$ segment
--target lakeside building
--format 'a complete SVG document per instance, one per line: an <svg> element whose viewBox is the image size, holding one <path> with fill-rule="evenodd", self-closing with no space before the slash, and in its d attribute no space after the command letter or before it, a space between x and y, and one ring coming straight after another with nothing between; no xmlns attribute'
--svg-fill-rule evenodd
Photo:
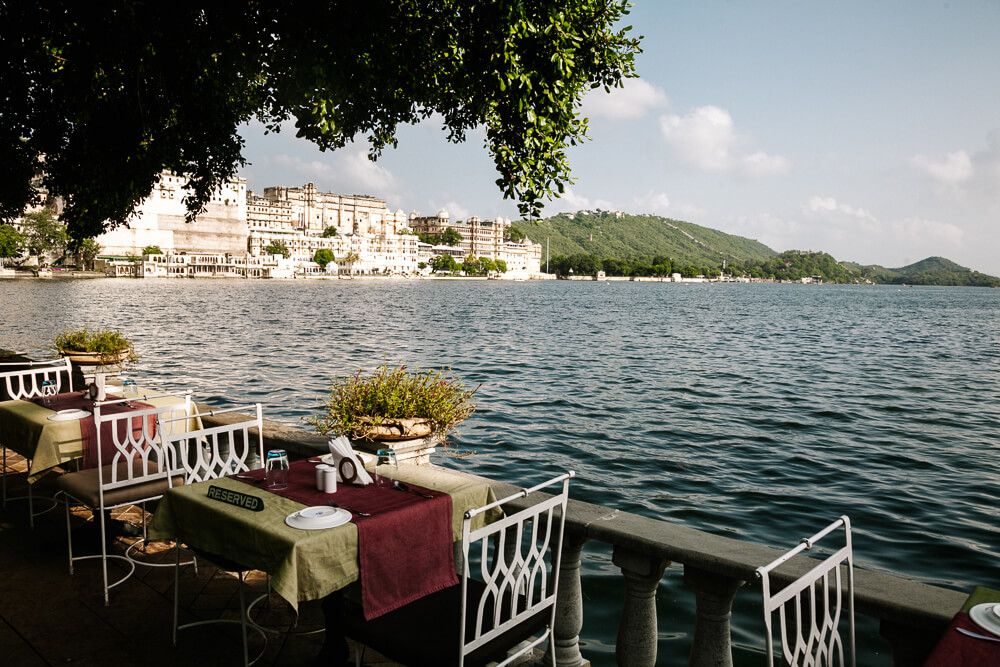
<svg viewBox="0 0 1000 667"><path fill-rule="evenodd" d="M452 224L445 209L433 217L420 217L415 211L408 216L402 210L390 211L385 200L367 195L342 195L318 191L313 182L300 187L267 187L261 195L247 190L245 178L231 179L214 192L204 211L191 222L186 222L186 178L165 170L148 198L142 201L129 223L98 236L102 271L121 276L208 275L258 277L283 277L287 267L270 264L272 243L281 243L288 251L296 272L316 273L315 252L325 248L333 254L335 267L320 267L319 272L355 275L418 275L420 263L429 264L434 255L449 254L459 262L470 255L504 261L508 268L505 278L526 278L541 273L541 246L525 238L518 242L505 241L510 219L483 220L475 216ZM439 235L450 227L462 236L456 246L421 244L416 232ZM136 260L147 246L157 246L164 254Z"/></svg>
<svg viewBox="0 0 1000 667"><path fill-rule="evenodd" d="M419 234L439 236L449 229L456 231L462 238L453 248L459 252L447 252L459 259L470 255L504 261L508 268L508 274L522 276L540 273L542 249L541 245L533 243L526 237L519 242L505 241L506 232L511 226L510 220L499 216L494 220L484 220L474 215L466 221L451 222L447 210L441 209L436 216L422 217L415 212L411 213L408 221L410 229ZM435 250L448 246L434 246Z"/></svg>
<svg viewBox="0 0 1000 667"><path fill-rule="evenodd" d="M96 240L102 248L101 257L138 256L144 247L156 245L164 252L177 252L227 253L238 256L246 254L248 231L246 223L247 195L245 178L231 179L213 193L205 211L189 223L185 220L186 210L184 203L186 178L165 170L150 194L136 209L136 214L128 223L98 236Z"/></svg>

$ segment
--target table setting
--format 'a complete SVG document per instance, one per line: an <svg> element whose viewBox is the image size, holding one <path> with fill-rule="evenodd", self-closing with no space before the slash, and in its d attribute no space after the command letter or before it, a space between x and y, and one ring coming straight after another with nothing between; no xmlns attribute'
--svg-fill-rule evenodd
<svg viewBox="0 0 1000 667"><path fill-rule="evenodd" d="M483 480L438 468L408 465L384 468L373 459L365 463L352 452L350 457L371 483L338 479L332 488L317 482L330 455L281 464L285 454L271 451L266 468L172 489L164 495L149 530L152 539L174 539L270 574L272 588L296 610L299 601L320 599L360 579L365 615L375 617L457 582L452 543L461 537L463 512L496 500L491 488ZM238 494L236 502L218 502L208 496L222 492ZM258 498L262 507L256 511L240 496ZM480 517L480 525L498 518L500 514Z"/></svg>
<svg viewBox="0 0 1000 667"><path fill-rule="evenodd" d="M992 667L1000 664L1000 591L977 586L960 611L956 614L925 662L923 667Z"/></svg>
<svg viewBox="0 0 1000 667"><path fill-rule="evenodd" d="M126 399L125 402L102 405L102 414L112 414L129 411L139 412L148 408L185 403L183 397L172 394L147 396L148 391L133 384L127 392L112 386L101 387L99 392L88 390L41 396L30 400L13 400L0 402L0 440L31 461L27 479L32 484L56 466L78 460L84 470L97 465L97 434L93 415L95 403L102 397L107 401ZM102 431L101 440L105 443L103 455L108 456L111 440L109 431ZM156 415L147 415L144 427L155 429ZM135 433L144 426L142 420L134 420L132 427ZM110 429L110 424L105 424L103 428Z"/></svg>

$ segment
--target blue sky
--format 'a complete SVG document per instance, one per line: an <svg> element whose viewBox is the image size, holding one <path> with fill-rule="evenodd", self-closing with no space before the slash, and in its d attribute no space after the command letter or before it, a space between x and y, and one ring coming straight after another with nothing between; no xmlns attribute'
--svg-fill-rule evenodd
<svg viewBox="0 0 1000 667"><path fill-rule="evenodd" d="M1000 60L1000 3L995 0L936 2L837 1L753 2L638 0L627 21L643 39L637 78L609 95L600 90L587 96L582 110L591 120L591 140L569 152L575 180L562 199L546 203L545 215L590 208L656 214L759 240L776 250L807 249L827 251L838 259L898 267L938 254L979 271L1000 276L1000 86L996 68ZM246 128L248 166L243 173L250 189L315 182L325 192L369 194L386 199L389 208L431 214L445 206L454 218L518 216L515 203L501 199L482 133L472 133L464 145L451 145L434 119L399 131L399 147L370 164L362 142L333 153L323 153L288 132L265 136L257 126Z"/></svg>

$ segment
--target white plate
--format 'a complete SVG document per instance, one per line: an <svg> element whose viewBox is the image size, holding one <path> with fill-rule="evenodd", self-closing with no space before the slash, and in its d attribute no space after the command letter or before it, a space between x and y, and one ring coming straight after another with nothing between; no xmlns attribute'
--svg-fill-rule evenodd
<svg viewBox="0 0 1000 667"><path fill-rule="evenodd" d="M336 527L348 523L351 518L351 513L341 508L335 508L327 506L312 506L288 515L285 520L286 525L294 528L306 530L315 530Z"/></svg>
<svg viewBox="0 0 1000 667"><path fill-rule="evenodd" d="M91 415L90 411L79 409L69 409L65 410L61 410L52 415L48 416L47 419L53 421L77 420Z"/></svg>
<svg viewBox="0 0 1000 667"><path fill-rule="evenodd" d="M1000 616L997 615L995 607L1000 607L999 603L985 603L976 605L969 610L969 616L974 623L994 635L1000 636Z"/></svg>

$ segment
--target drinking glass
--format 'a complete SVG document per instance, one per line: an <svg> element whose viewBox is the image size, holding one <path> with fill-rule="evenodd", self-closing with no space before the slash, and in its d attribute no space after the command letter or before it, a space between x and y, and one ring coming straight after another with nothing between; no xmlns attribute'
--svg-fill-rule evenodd
<svg viewBox="0 0 1000 667"><path fill-rule="evenodd" d="M57 388L56 383L46 380L41 383L41 390L42 402L45 407L51 406L52 398L57 392Z"/></svg>
<svg viewBox="0 0 1000 667"><path fill-rule="evenodd" d="M138 397L138 393L137 384L135 380L131 378L125 378L122 382L122 397L126 399L134 398ZM130 400L128 400L123 404L129 407L134 407Z"/></svg>
<svg viewBox="0 0 1000 667"><path fill-rule="evenodd" d="M374 481L377 487L390 487L394 486L397 472L397 463L396 454L393 449L387 448L378 450L376 456Z"/></svg>
<svg viewBox="0 0 1000 667"><path fill-rule="evenodd" d="M267 488L278 490L287 488L289 479L289 464L285 450L279 449L276 449L267 451L266 460L266 474Z"/></svg>

